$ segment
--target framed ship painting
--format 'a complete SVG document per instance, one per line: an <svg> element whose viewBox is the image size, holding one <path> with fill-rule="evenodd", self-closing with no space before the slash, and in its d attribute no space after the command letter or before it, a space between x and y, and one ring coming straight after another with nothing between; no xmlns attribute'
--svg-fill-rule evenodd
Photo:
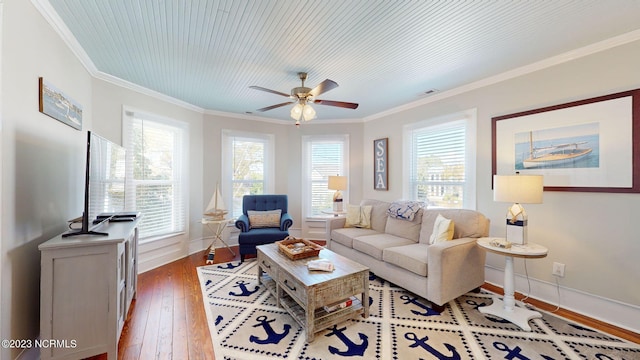
<svg viewBox="0 0 640 360"><path fill-rule="evenodd" d="M41 77L39 79L39 111L44 114L49 116L78 130L82 130L82 106L78 103L69 97L60 90Z"/></svg>
<svg viewBox="0 0 640 360"><path fill-rule="evenodd" d="M508 175L516 173L544 175L544 191L566 191L640 193L640 101L640 89L629 91L492 118L492 174Z"/></svg>

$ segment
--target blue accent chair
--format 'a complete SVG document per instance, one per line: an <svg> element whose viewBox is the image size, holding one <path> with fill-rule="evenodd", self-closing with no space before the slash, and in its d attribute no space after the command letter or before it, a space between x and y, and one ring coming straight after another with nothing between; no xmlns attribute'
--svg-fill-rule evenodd
<svg viewBox="0 0 640 360"><path fill-rule="evenodd" d="M293 222L291 215L287 212L288 204L288 199L287 195L277 195L245 195L243 198L243 214L236 220L235 225L241 231L238 239L241 262L245 260L245 255L250 254L256 255L257 251L256 246L266 244L285 239L289 234L288 229L292 226ZM271 228L251 228L248 215L248 210L259 211L277 210L281 208L281 213L280 226Z"/></svg>

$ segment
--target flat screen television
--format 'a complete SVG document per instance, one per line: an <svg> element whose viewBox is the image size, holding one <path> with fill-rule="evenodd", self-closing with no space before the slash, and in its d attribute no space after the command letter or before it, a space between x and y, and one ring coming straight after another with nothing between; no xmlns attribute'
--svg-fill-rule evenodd
<svg viewBox="0 0 640 360"><path fill-rule="evenodd" d="M126 149L88 130L86 150L86 159L83 213L81 219L82 224L80 228L74 229L62 235L64 237L79 235L108 235L108 233L93 230L109 219L108 217L99 222L94 223L100 213L116 213L123 212L125 207L125 167Z"/></svg>

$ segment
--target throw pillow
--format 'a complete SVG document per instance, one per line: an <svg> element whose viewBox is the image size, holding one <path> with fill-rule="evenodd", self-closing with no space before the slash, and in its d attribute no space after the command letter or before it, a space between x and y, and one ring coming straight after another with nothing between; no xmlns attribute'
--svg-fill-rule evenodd
<svg viewBox="0 0 640 360"><path fill-rule="evenodd" d="M247 213L249 220L250 228L280 227L281 209L265 211L256 211L248 210Z"/></svg>
<svg viewBox="0 0 640 360"><path fill-rule="evenodd" d="M345 227L353 227L364 228L368 229L371 228L371 216L372 206L365 206L347 205L347 212L345 224Z"/></svg>
<svg viewBox="0 0 640 360"><path fill-rule="evenodd" d="M433 231L430 237L429 244L433 244L446 241L452 240L454 232L454 224L453 220L448 219L439 214L438 215L435 221Z"/></svg>

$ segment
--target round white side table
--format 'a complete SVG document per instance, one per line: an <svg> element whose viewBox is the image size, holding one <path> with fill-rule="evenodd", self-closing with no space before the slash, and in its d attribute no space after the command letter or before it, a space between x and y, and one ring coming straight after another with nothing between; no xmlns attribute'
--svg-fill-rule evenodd
<svg viewBox="0 0 640 360"><path fill-rule="evenodd" d="M510 248L503 248L491 245L491 241L498 238L481 238L477 240L477 244L488 251L505 256L504 287L504 301L494 297L492 305L477 308L481 313L494 315L509 321L526 331L533 331L528 323L531 319L543 317L541 313L524 308L515 306L515 284L514 261L514 257L525 258L542 258L547 256L548 249L541 245L530 243L523 245L512 244Z"/></svg>
<svg viewBox="0 0 640 360"><path fill-rule="evenodd" d="M322 213L327 214L334 215L332 216L337 217L348 214L347 213L347 211L339 211L327 210L323 210Z"/></svg>

